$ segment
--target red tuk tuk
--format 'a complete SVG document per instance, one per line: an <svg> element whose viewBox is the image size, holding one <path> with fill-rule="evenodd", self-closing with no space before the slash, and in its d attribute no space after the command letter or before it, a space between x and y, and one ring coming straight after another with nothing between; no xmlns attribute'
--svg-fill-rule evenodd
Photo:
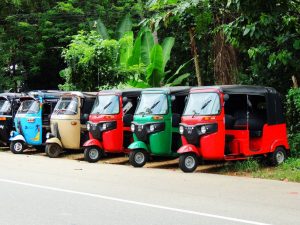
<svg viewBox="0 0 300 225"><path fill-rule="evenodd" d="M85 147L84 154L85 160L89 162L96 162L107 153L126 153L128 152L127 148L133 140L133 135L130 127L140 94L141 90L139 89L128 89L126 90L108 90L99 92L95 101L87 126L89 133L89 140L82 145Z"/></svg>
<svg viewBox="0 0 300 225"><path fill-rule="evenodd" d="M197 167L199 159L208 160L238 160L245 159L252 156L264 156L268 158L271 164L276 165L283 163L287 156L290 152L287 137L287 133L282 104L281 96L274 88L266 87L235 85L227 85L223 86L197 87L191 89L181 121L179 129L182 136L183 146L177 151L180 153L179 166L184 172L193 172Z"/></svg>

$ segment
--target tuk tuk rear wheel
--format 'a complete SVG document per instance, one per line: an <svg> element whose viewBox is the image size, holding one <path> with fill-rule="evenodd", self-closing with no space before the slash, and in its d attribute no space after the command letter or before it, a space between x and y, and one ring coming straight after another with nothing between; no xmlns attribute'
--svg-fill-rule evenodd
<svg viewBox="0 0 300 225"><path fill-rule="evenodd" d="M181 155L180 154L179 161L179 165L180 169L184 172L194 172L197 167L199 163L196 154L192 153L186 153Z"/></svg>
<svg viewBox="0 0 300 225"><path fill-rule="evenodd" d="M88 147L84 149L84 157L85 161L87 161L91 163L95 163L95 162L99 161L99 159L103 156L102 151L99 147L95 146L90 146L92 147Z"/></svg>
<svg viewBox="0 0 300 225"><path fill-rule="evenodd" d="M62 150L62 148L57 144L47 144L45 148L45 153L51 158L56 158L61 154Z"/></svg>
<svg viewBox="0 0 300 225"><path fill-rule="evenodd" d="M138 150L132 150L129 154L129 160L130 164L134 167L143 167L146 163L148 160L149 156L147 152L145 150L141 149L136 149Z"/></svg>
<svg viewBox="0 0 300 225"><path fill-rule="evenodd" d="M25 143L22 141L12 141L10 144L10 148L11 152L13 152L15 154L19 154L23 153L23 152L25 148Z"/></svg>
<svg viewBox="0 0 300 225"><path fill-rule="evenodd" d="M276 166L281 164L286 160L287 156L286 150L282 147L277 147L274 152L270 153L269 157L269 161L271 165Z"/></svg>

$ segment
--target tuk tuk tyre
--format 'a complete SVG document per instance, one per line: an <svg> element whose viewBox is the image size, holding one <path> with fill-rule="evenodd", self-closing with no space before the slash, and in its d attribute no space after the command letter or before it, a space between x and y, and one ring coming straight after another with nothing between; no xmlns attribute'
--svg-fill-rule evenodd
<svg viewBox="0 0 300 225"><path fill-rule="evenodd" d="M196 169L199 163L198 159L195 153L194 153L188 152L190 153L185 153L181 155L180 154L179 161L179 166L182 171L187 173L194 172Z"/></svg>
<svg viewBox="0 0 300 225"><path fill-rule="evenodd" d="M10 144L10 148L11 152L13 152L15 154L22 154L25 148L25 144L24 142L20 140L15 140L17 141L12 141Z"/></svg>
<svg viewBox="0 0 300 225"><path fill-rule="evenodd" d="M143 149L134 149L136 150L132 150L129 154L129 160L130 164L134 167L143 167L147 162L149 158L149 154Z"/></svg>
<svg viewBox="0 0 300 225"><path fill-rule="evenodd" d="M47 144L45 148L45 153L51 158L56 158L61 154L62 150L61 146L55 143L51 143L53 144Z"/></svg>
<svg viewBox="0 0 300 225"><path fill-rule="evenodd" d="M85 161L92 163L94 163L100 160L101 157L102 159L103 154L103 150L96 146L89 146L84 149L84 157Z"/></svg>
<svg viewBox="0 0 300 225"><path fill-rule="evenodd" d="M282 147L277 147L274 152L270 153L268 159L269 157L269 162L272 166L276 166L281 164L286 160L287 156L286 150Z"/></svg>

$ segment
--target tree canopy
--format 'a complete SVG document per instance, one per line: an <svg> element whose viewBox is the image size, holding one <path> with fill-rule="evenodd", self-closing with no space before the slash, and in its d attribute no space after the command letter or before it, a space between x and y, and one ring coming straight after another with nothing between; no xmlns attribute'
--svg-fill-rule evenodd
<svg viewBox="0 0 300 225"><path fill-rule="evenodd" d="M298 0L273 0L269 1L251 0L242 1L238 0L131 0L118 1L78 0L5 0L0 2L0 90L32 89L97 90L105 88L130 86L141 87L188 84L195 85L228 84L236 83L272 86L284 93L293 85L292 79L300 81L300 4Z"/></svg>

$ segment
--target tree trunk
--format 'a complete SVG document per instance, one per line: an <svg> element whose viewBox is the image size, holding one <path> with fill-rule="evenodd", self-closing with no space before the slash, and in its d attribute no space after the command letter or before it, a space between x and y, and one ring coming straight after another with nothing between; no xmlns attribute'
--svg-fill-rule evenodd
<svg viewBox="0 0 300 225"><path fill-rule="evenodd" d="M299 86L298 87L298 82L296 76L294 75L292 76L293 86L294 88L298 88Z"/></svg>
<svg viewBox="0 0 300 225"><path fill-rule="evenodd" d="M191 27L189 30L190 42L191 47L191 51L194 61L196 75L198 86L200 86L202 85L202 81L200 67L198 51L197 49L195 37L195 27Z"/></svg>

